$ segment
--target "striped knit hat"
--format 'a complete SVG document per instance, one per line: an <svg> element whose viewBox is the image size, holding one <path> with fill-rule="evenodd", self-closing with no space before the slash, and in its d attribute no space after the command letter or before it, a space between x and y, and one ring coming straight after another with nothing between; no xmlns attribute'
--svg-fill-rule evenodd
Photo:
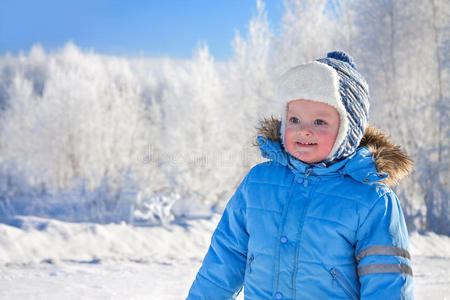
<svg viewBox="0 0 450 300"><path fill-rule="evenodd" d="M331 151L324 162L330 162L342 159L352 154L356 149L364 134L368 120L369 104L369 91L367 83L362 76L358 73L351 57L343 51L336 51L328 53L326 58L317 59L316 61L297 66L289 70L280 77L277 89L277 99L282 105L281 131L282 141L284 145L284 135L287 109L287 105L291 100L303 99L316 101L325 103L335 108L338 112L340 116L340 125L336 139Z"/></svg>

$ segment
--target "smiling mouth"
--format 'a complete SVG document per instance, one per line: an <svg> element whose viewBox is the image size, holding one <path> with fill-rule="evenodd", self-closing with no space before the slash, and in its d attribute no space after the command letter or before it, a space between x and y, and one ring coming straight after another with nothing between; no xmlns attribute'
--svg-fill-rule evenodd
<svg viewBox="0 0 450 300"><path fill-rule="evenodd" d="M314 146L318 144L314 142L296 142L296 145L299 146L303 147Z"/></svg>

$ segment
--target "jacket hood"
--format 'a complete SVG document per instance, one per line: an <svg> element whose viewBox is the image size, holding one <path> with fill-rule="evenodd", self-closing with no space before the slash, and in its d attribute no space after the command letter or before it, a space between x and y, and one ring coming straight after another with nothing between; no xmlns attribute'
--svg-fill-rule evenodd
<svg viewBox="0 0 450 300"><path fill-rule="evenodd" d="M369 125L366 129L365 133L358 147L359 148L365 147L372 158L377 172L381 174L387 174L380 180L390 186L394 186L411 171L413 166L413 161L401 150L399 146L393 143L385 133ZM261 149L264 157L272 158L264 154L263 148L266 147L264 140L267 140L276 144L281 151L285 152L281 145L280 126L281 124L279 119L273 117L263 119L257 128L258 138L255 145L258 145Z"/></svg>

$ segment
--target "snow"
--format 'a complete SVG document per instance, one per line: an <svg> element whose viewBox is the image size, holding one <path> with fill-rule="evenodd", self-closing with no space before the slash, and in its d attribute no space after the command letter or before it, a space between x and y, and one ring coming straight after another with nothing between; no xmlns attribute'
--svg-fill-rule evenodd
<svg viewBox="0 0 450 300"><path fill-rule="evenodd" d="M208 247L211 234L220 217L200 205L222 207L249 168L261 159L256 148L250 148L257 120L278 111L278 104L273 101L277 76L292 66L323 56L329 49L353 49L359 68L370 84L372 104L371 121L391 135L415 160L415 170L397 189L409 228L450 234L448 206L448 161L439 157L448 157L448 116L440 111L448 97L449 67L438 57L444 56L448 21L444 16L450 2L415 0L396 5L381 1L357 1L341 14L329 14L328 1L290 1L277 34L271 29L262 2L258 1L258 14L250 20L246 36L237 33L233 42L234 56L228 62L216 63L206 47L199 47L191 60L142 58L132 59L83 51L71 42L59 50L46 51L40 46L34 46L29 54L7 55L0 58L0 299L143 299L160 300L185 298ZM450 237L429 232L413 231L410 236L417 299L450 299ZM402 119L418 119L422 122L398 122ZM392 40L392 32L400 33ZM386 23L387 14L393 19Z"/></svg>
<svg viewBox="0 0 450 300"><path fill-rule="evenodd" d="M51 265L47 264L24 267L18 266L0 270L0 299L30 299L31 295L35 299L113 299L182 299L186 297L189 286L195 275L194 269L199 267L199 263L160 264L156 263L148 264L125 263L113 264L84 264L67 262L69 263Z"/></svg>
<svg viewBox="0 0 450 300"><path fill-rule="evenodd" d="M211 235L220 217L217 213L209 217L195 218L176 222L163 226L135 226L124 223L116 224L73 223L44 218L19 216L12 218L5 224L0 224L0 299L81 299L145 299L164 300L185 298L209 245ZM450 237L428 232L413 232L410 236L417 299L450 299Z"/></svg>
<svg viewBox="0 0 450 300"><path fill-rule="evenodd" d="M0 264L38 264L44 262L57 263L70 261L83 263L102 262L125 262L156 263L170 264L173 260L180 261L199 260L198 249L204 248L209 242L211 228L218 217L189 220L183 223L175 223L165 226L132 226L125 223L116 224L72 223L29 216L18 216L7 221L9 225L0 223Z"/></svg>

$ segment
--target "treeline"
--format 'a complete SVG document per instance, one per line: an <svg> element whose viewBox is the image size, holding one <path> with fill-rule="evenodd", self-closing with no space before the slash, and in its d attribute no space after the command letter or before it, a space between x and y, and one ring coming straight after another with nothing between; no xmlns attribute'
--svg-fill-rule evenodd
<svg viewBox="0 0 450 300"><path fill-rule="evenodd" d="M449 2L440 0L329 1L285 1L285 12L276 32L269 23L263 1L257 1L258 14L249 21L248 31L242 35L238 33L232 42L234 57L227 62L215 62L206 45L199 48L191 60L137 58L133 59L105 56L81 50L71 43L61 49L47 52L37 45L27 54L0 57L0 158L1 162L0 193L4 211L13 212L14 197L29 195L39 203L42 193L55 195L79 187L95 189L106 184L116 195L104 198L104 203L116 198L109 207L114 207L124 190L139 193L139 206L157 212L170 205L180 215L191 210L195 200L222 207L248 169L259 160L258 150L251 146L255 133L254 127L259 119L278 112L278 106L274 98L275 81L281 73L292 66L324 56L329 50L342 49L353 55L360 71L368 80L371 91L371 122L388 133L415 160L415 172L397 188L411 229L430 230L450 235L449 186L449 65ZM176 200L154 202L156 198ZM155 195L178 195L173 197L155 197Z"/></svg>

